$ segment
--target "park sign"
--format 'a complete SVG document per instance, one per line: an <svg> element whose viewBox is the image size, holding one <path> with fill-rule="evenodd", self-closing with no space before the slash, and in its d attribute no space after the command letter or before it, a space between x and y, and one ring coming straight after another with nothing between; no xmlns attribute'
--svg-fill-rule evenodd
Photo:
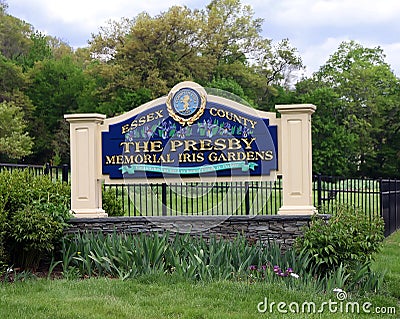
<svg viewBox="0 0 400 319"><path fill-rule="evenodd" d="M205 89L193 82L184 82L175 86L167 96L148 103L121 116L106 120L101 136L102 174L111 180L153 181L162 179L169 180L225 180L235 178L244 180L266 179L278 170L278 134L275 113L262 112L228 99L207 94Z"/></svg>
<svg viewBox="0 0 400 319"><path fill-rule="evenodd" d="M260 181L273 180L277 174L282 175L282 205L279 209L278 214L307 215L315 213L312 194L312 167L311 116L317 108L311 104L276 105L275 109L281 114L278 118L275 112L263 112L217 94L208 94L204 88L194 82L183 82L178 84L165 96L152 101L119 116L107 119L105 115L94 113L68 114L63 117L70 123L71 184L71 210L76 217L106 217L107 213L102 208L102 184L161 183L167 185L171 182L201 182Z"/></svg>

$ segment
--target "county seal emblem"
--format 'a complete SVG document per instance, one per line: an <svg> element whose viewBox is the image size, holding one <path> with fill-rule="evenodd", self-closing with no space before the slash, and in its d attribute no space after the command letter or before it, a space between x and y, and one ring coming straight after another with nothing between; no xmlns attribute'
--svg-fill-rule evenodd
<svg viewBox="0 0 400 319"><path fill-rule="evenodd" d="M204 89L200 90L188 86L175 89L177 90L172 89L167 98L166 104L169 114L173 119L182 125L190 125L200 118L203 113L205 109L206 103L206 95ZM192 82L183 82L189 84Z"/></svg>

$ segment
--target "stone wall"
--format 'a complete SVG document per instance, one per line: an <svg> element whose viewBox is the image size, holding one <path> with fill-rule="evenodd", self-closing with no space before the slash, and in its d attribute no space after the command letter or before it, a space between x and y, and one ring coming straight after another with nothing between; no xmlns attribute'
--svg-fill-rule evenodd
<svg viewBox="0 0 400 319"><path fill-rule="evenodd" d="M283 249L287 248L293 244L296 238L302 234L304 226L308 226L311 220L311 216L298 215L294 216L286 215L256 215L254 216L190 216L146 217L141 216L133 217L84 218L75 218L69 221L70 226L65 232L71 234L81 232L90 231L106 233L111 233L115 232L128 234L149 233L169 231L171 235L178 233L189 233L194 236L201 236L205 238L212 236L216 236L226 238L233 238L239 234L244 235L251 243L260 240L264 242L274 241L280 244ZM320 215L321 218L328 219L330 215Z"/></svg>

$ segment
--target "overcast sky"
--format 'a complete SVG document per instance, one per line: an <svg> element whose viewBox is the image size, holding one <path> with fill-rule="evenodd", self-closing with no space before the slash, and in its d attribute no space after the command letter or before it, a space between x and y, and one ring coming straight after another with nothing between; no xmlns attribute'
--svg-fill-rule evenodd
<svg viewBox="0 0 400 319"><path fill-rule="evenodd" d="M293 46L297 48L307 69L307 74L318 70L336 50L341 42L347 40L354 40L366 47L381 47L386 55L386 61L390 64L396 75L400 77L400 0L245 0L241 3L251 5L255 11L255 18L264 18L263 36L277 42L284 38L288 38ZM6 0L9 6L8 13L28 22L36 29L59 38L75 48L86 46L92 34L96 34L101 26L105 25L108 20L118 20L123 17L132 18L141 12L145 11L152 15L156 15L166 10L173 5L186 5L191 8L203 9L212 0L66 0Z"/></svg>

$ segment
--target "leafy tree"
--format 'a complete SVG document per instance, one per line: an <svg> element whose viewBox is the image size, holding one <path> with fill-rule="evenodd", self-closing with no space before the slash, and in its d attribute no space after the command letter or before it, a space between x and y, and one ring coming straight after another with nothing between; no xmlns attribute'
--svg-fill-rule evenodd
<svg viewBox="0 0 400 319"><path fill-rule="evenodd" d="M25 70L33 67L35 62L41 61L48 58L51 58L53 54L52 49L50 45L49 37L45 35L38 31L34 31L36 32L32 32L30 36L31 44L26 54L23 55L18 59L22 65Z"/></svg>
<svg viewBox="0 0 400 319"><path fill-rule="evenodd" d="M316 137L315 154L323 156L319 158L320 163L318 167L327 169L323 173L330 173L343 174L350 173L363 176L399 176L400 160L400 154L392 148L399 139L400 128L397 120L400 110L398 103L399 97L399 81L390 69L389 65L385 62L382 48L365 48L352 41L342 43L337 50L320 70L314 74L313 79L300 82L297 86L298 95L302 95L301 101L315 103L318 108L313 120ZM348 170L344 165L344 158L348 163Z"/></svg>
<svg viewBox="0 0 400 319"><path fill-rule="evenodd" d="M31 131L36 141L34 148L35 155L32 159L37 161L50 160L54 156L52 142L60 126L60 121L66 113L73 112L78 109L78 100L84 86L85 81L82 68L74 61L73 57L67 55L58 60L52 59L37 62L29 72L29 76L31 81L30 86L26 92L36 107L34 114L34 118L31 122Z"/></svg>
<svg viewBox="0 0 400 319"><path fill-rule="evenodd" d="M332 88L324 87L320 87L301 97L300 103L306 102L317 105L317 112L313 115L312 122L313 165L313 172L331 175L347 176L355 174L358 161L357 157L359 144L359 136L355 133L346 129L339 114L332 113L339 100L337 93Z"/></svg>
<svg viewBox="0 0 400 319"><path fill-rule="evenodd" d="M292 88L293 83L297 76L296 74L305 68L304 67L296 48L292 47L288 39L284 39L270 48L265 49L258 56L257 70L264 78L265 85L259 89L258 98L257 102L260 108L269 110L273 110L276 103L278 103L283 100L287 99L287 95Z"/></svg>
<svg viewBox="0 0 400 319"><path fill-rule="evenodd" d="M153 18L144 12L133 19L123 19L117 22L109 22L90 42L91 55L98 61L90 64L86 72L91 73L93 81L85 94L85 101L82 105L83 109L89 109L91 105L110 114L117 114L124 110L137 106L138 96L140 102L144 97L154 98L166 94L172 86L181 81L193 80L205 86L215 79L230 79L239 85L248 99L260 104L268 104L267 95L274 91L272 84L279 86L281 82L288 83L292 71L301 66L301 61L286 39L272 49L270 40L261 37L262 19L254 18L254 12L250 6L244 5L238 0L213 0L202 10L192 10L186 7L175 6ZM143 96L143 87L147 92ZM285 74L278 75L279 71Z"/></svg>
<svg viewBox="0 0 400 319"><path fill-rule="evenodd" d="M265 44L261 34L262 19L254 19L254 12L250 6L241 4L240 0L213 0L207 6L202 18L204 22L200 34L201 39L204 44L202 48L202 53L212 60L217 66L227 64L231 64L236 61L242 61L246 59L246 54L250 54L257 51Z"/></svg>
<svg viewBox="0 0 400 319"><path fill-rule="evenodd" d="M30 155L33 142L26 131L26 124L24 120L24 114L21 108L17 106L12 102L5 102L0 103L0 154L5 155L10 158L20 159L19 158Z"/></svg>
<svg viewBox="0 0 400 319"><path fill-rule="evenodd" d="M236 100L237 102L249 105L253 105L253 101L250 100L245 94L243 89L235 80L227 78L221 78L217 79L213 79L207 86L213 89L219 89L218 93L214 92L208 94L220 95L232 100ZM226 92L230 92L232 94L227 94Z"/></svg>
<svg viewBox="0 0 400 319"><path fill-rule="evenodd" d="M29 24L17 18L10 15L6 12L7 6L3 1L2 3L0 13L0 51L3 56L9 59L17 59L21 56L27 53L31 44L29 37L32 32L32 26Z"/></svg>
<svg viewBox="0 0 400 319"><path fill-rule="evenodd" d="M0 55L0 153L4 159L18 159L29 155L31 152L33 141L27 132L27 122L31 119L34 108L31 101L24 93L27 86L27 80L22 71L21 67L17 66L14 62Z"/></svg>

